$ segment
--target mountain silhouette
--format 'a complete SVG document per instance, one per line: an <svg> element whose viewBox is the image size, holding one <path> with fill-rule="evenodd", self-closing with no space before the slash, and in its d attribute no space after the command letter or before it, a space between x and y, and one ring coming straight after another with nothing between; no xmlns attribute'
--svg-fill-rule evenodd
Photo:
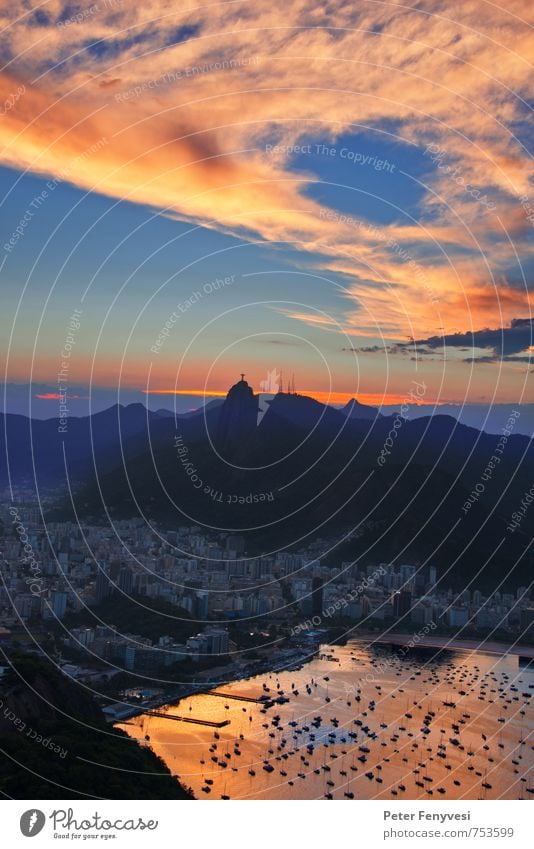
<svg viewBox="0 0 534 849"><path fill-rule="evenodd" d="M232 451L252 434L257 426L258 410L258 399L242 374L241 380L235 383L229 390L222 406L219 410L219 415L217 429L214 435L215 441L220 450L224 452Z"/></svg>
<svg viewBox="0 0 534 849"><path fill-rule="evenodd" d="M142 516L170 527L188 523L245 535L248 553L264 552L283 547L298 548L317 536L340 542L344 559L359 558L373 562L400 558L400 562L425 562L428 557L453 586L463 584L470 575L477 575L477 586L516 585L530 582L526 532L528 522L513 536L506 531L506 523L530 486L534 455L532 440L520 435L509 435L503 452L488 478L488 462L498 449L500 437L461 425L453 417L437 415L411 420L368 414L358 418L359 405L337 410L306 396L279 392L271 398L267 412L257 425L257 396L243 378L232 387L223 403L181 416L149 412L141 405L117 406L87 419L69 419L67 435L57 433L57 421L8 420L6 425L9 468L13 480L31 480L35 472L39 488L71 489L76 515L85 521ZM75 515L69 498L58 498L49 518L60 520ZM485 475L484 494L463 508ZM341 555L331 554L339 564Z"/></svg>
<svg viewBox="0 0 534 849"><path fill-rule="evenodd" d="M353 397L345 406L342 411L347 417L363 419L374 419L382 417L380 412L376 408L361 403Z"/></svg>

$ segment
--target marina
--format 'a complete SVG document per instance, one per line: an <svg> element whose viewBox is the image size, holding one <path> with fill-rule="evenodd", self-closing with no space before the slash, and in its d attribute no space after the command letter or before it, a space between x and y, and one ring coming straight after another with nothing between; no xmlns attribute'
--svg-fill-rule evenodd
<svg viewBox="0 0 534 849"><path fill-rule="evenodd" d="M344 646L322 646L319 656L297 669L265 673L228 684L219 690L193 695L166 709L144 713L119 727L160 756L183 784L191 787L197 798L336 799L532 799L534 792L534 753L532 699L534 692L534 668L520 663L517 656L462 650L416 650L400 655L392 649L355 639ZM164 721L177 712L202 719L189 725ZM224 730L211 731L209 725L224 722Z"/></svg>

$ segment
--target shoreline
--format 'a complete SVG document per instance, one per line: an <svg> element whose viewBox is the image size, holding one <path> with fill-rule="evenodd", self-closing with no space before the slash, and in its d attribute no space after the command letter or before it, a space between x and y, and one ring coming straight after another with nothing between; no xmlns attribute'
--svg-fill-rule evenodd
<svg viewBox="0 0 534 849"><path fill-rule="evenodd" d="M534 661L534 646L520 645L514 645L492 641L488 642L482 642L471 639L460 640L437 636L425 636L420 638L415 645L413 634L392 633L387 635L379 635L370 633L356 636L353 638L369 640L370 645L375 644L386 644L400 646L408 646L412 648L434 648L449 651L476 651L488 654L495 654L503 656L509 655L521 657Z"/></svg>
<svg viewBox="0 0 534 849"><path fill-rule="evenodd" d="M325 630L324 638L314 643L306 650L295 651L293 656L286 658L284 665L263 661L254 666L238 670L216 681L193 682L187 687L175 693L167 693L148 700L142 705L129 705L123 702L117 702L115 709L112 704L103 709L107 721L114 724L121 724L130 719L151 710L167 706L175 706L183 699L195 695L206 694L217 687L254 677L263 673L274 672L311 662L315 657L323 645L337 645L329 639L330 635ZM495 642L481 643L475 640L450 640L446 637L422 637L415 646L413 634L394 633L387 635L378 635L374 633L352 635L349 639L366 641L369 646L378 645L397 647L407 646L411 649L423 648L450 651L468 652L472 651L501 656L512 655L529 661L534 659L534 646L511 646L507 644Z"/></svg>
<svg viewBox="0 0 534 849"><path fill-rule="evenodd" d="M282 664L277 665L271 660L258 662L255 667L251 666L236 670L234 674L230 674L215 681L193 682L175 694L169 692L148 700L142 705L130 705L125 702L118 701L101 709L109 723L121 724L129 719L142 714L149 710L166 706L176 705L183 699L193 695L206 694L215 689L222 686L274 671L284 671L309 662L314 659L319 649L319 644L315 643L309 650L294 650L292 656L286 658Z"/></svg>

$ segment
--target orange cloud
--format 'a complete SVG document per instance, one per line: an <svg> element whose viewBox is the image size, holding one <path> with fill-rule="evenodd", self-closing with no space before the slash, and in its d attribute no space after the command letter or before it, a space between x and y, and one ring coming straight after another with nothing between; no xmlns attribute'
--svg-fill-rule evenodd
<svg viewBox="0 0 534 849"><path fill-rule="evenodd" d="M89 400L89 396L73 395L61 395L58 393L38 393L34 396L41 400L64 400L65 398L70 399L85 400Z"/></svg>
<svg viewBox="0 0 534 849"><path fill-rule="evenodd" d="M307 254L324 256L323 267L347 275L346 327L363 335L426 335L438 324L476 325L497 309L506 320L526 312L529 296L502 283L503 270L515 262L515 250L530 256L524 238L528 230L518 197L529 193L530 158L514 132L524 117L534 86L529 62L534 46L531 3L512 0L504 8L471 0L461 4L426 0L414 8L392 4L315 4L308 0L198 5L186 1L176 10L164 0L150 0L143 4L96 4L79 17L66 2L55 0L31 12L23 0L16 0L0 10L5 47L12 58L0 76L0 101L6 105L0 123L1 163L71 182L82 189L151 206L177 218L264 242L288 243ZM341 220L307 195L312 175L292 172L290 155L265 153L266 140L287 148L311 137L334 142L343 133L373 132L390 132L400 145L441 148L449 171L428 159L428 173L417 222L406 216L401 197L396 223L372 228ZM486 215L465 189L466 183L487 192L497 208ZM10 98L22 85L24 93L12 104ZM506 227L518 243L509 242Z"/></svg>

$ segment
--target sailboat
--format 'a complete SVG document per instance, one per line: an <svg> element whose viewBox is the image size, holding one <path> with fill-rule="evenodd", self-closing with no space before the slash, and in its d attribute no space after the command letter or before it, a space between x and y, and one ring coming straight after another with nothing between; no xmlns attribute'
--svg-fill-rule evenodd
<svg viewBox="0 0 534 849"><path fill-rule="evenodd" d="M350 790L351 776L349 776L347 783L347 789L344 793L344 796L349 799L354 799L354 793Z"/></svg>

